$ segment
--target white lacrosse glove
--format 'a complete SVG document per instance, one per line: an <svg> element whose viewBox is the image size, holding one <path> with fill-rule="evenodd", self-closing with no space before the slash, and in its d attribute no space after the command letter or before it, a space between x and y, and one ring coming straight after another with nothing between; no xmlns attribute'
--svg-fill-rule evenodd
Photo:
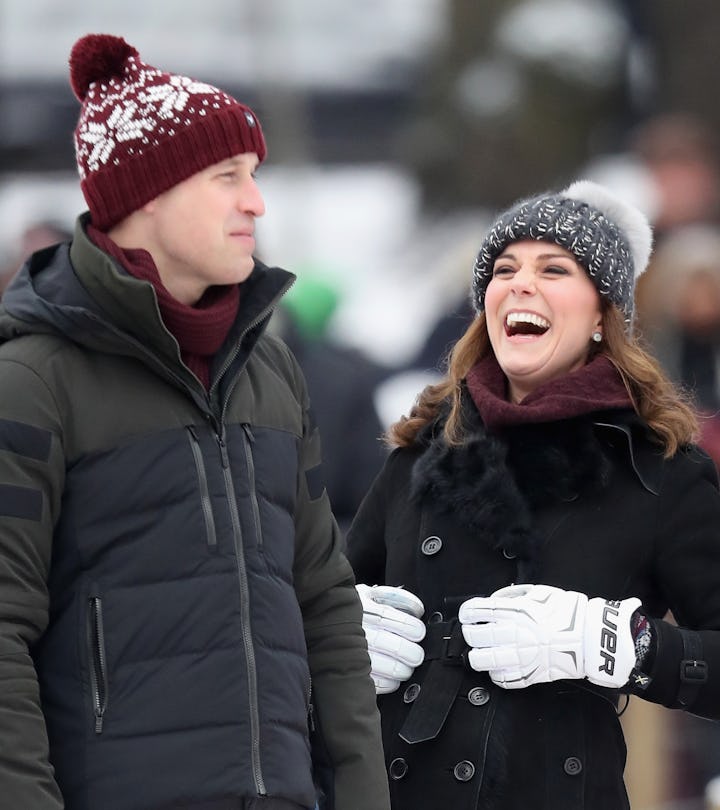
<svg viewBox="0 0 720 810"><path fill-rule="evenodd" d="M459 616L465 640L471 648L467 658L473 670L488 671L493 682L506 689L523 688L532 684L557 680L586 678L593 683L604 687L617 688L625 685L636 662L634 642L630 628L630 616L641 603L637 598L614 601L597 598L590 599L584 594L544 585L514 585L496 591L492 596L471 598L460 605Z"/></svg>
<svg viewBox="0 0 720 810"><path fill-rule="evenodd" d="M414 669L424 661L424 649L417 643L425 637L426 627L419 617L424 613L424 606L419 598L402 588L389 586L370 586L358 584L356 588L363 606L362 626L365 632L371 663L371 676L375 684L377 694L387 694L397 690L401 682L410 678Z"/></svg>

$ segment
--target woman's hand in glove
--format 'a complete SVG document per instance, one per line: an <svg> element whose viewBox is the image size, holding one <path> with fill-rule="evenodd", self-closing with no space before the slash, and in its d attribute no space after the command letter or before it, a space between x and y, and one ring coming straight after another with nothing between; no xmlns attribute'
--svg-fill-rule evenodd
<svg viewBox="0 0 720 810"><path fill-rule="evenodd" d="M584 594L544 585L514 585L499 590L489 597L474 597L461 604L459 616L466 642L471 648L467 659L474 670L489 672L492 681L504 688L522 688L533 684L561 679L586 679L600 686L618 688L625 685L635 664L635 649L630 627L630 616L641 603L637 598L615 601L598 598L589 599Z"/></svg>
<svg viewBox="0 0 720 810"><path fill-rule="evenodd" d="M420 599L402 588L389 586L369 586L361 584L356 586L363 607L362 623L366 636L371 663L371 675L375 684L377 694L384 694L396 691L401 682L409 679L415 668L423 662L425 650L417 643L425 637L426 627L419 617L424 613L424 606Z"/></svg>

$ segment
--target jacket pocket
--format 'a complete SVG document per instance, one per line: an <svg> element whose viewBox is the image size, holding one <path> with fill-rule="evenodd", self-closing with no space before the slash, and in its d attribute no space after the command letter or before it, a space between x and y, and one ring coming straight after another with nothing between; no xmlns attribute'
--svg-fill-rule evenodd
<svg viewBox="0 0 720 810"><path fill-rule="evenodd" d="M102 599L94 589L88 600L87 623L87 641L91 694L95 733L100 735L103 730L104 718L108 703L108 688L107 665L105 646Z"/></svg>
<svg viewBox="0 0 720 810"><path fill-rule="evenodd" d="M195 465L198 481L200 499L206 530L206 539L208 546L217 549L217 536L209 491L207 473L197 432L193 426L188 426L187 429L191 448Z"/></svg>
<svg viewBox="0 0 720 810"><path fill-rule="evenodd" d="M246 461L250 499L253 522L253 527L256 544L259 551L263 552L263 540L258 499L257 497L256 484L255 467L253 455L253 449L254 437L249 424L242 423L242 429L243 443Z"/></svg>
<svg viewBox="0 0 720 810"><path fill-rule="evenodd" d="M312 689L308 696L308 722L313 778L316 794L316 801L315 810L328 810L335 807L334 788L335 774L322 732L315 718L312 700Z"/></svg>

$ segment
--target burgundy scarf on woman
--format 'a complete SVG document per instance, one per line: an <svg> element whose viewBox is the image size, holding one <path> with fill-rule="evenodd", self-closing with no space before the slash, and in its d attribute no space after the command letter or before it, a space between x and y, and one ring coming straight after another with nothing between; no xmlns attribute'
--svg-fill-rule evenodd
<svg viewBox="0 0 720 810"><path fill-rule="evenodd" d="M183 362L198 378L207 390L210 385L210 369L212 359L222 345L237 316L240 294L239 285L210 286L193 307L177 301L164 286L150 253L142 249L125 249L118 246L108 235L89 224L86 231L94 244L121 264L128 273L136 278L150 282L155 289L163 323L178 342Z"/></svg>
<svg viewBox="0 0 720 810"><path fill-rule="evenodd" d="M507 400L507 381L494 355L490 353L476 364L468 373L466 378L468 390L480 414L486 428L490 431L510 425L553 422L601 410L633 407L619 372L607 357L599 355L578 370L540 386L531 393L519 404Z"/></svg>

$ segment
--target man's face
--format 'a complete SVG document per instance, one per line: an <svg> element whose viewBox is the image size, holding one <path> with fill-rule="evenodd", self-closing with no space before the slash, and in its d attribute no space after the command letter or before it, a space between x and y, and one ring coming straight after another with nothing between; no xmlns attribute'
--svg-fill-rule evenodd
<svg viewBox="0 0 720 810"><path fill-rule="evenodd" d="M246 280L253 268L255 218L264 215L265 205L254 176L259 161L256 153L243 153L213 165L171 188L146 205L144 209L151 219L149 249L164 285L177 300L190 305L196 303L209 286L241 283Z"/></svg>

